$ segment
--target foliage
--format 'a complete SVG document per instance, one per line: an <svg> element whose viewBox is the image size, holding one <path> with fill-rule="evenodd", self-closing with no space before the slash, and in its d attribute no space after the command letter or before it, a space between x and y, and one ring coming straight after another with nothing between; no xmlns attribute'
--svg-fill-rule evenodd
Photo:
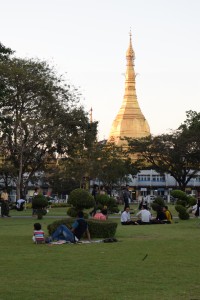
<svg viewBox="0 0 200 300"><path fill-rule="evenodd" d="M122 147L117 146L113 143L108 143L104 144L100 144L99 147L99 153L98 158L96 162L96 167L95 167L98 172L96 177L105 185L112 187L113 185L117 184L121 185L122 182L129 182L129 177L130 173L132 175L136 174L136 170L133 166L132 162L130 158Z"/></svg>
<svg viewBox="0 0 200 300"><path fill-rule="evenodd" d="M124 150L112 143L105 143L105 141L99 142L94 141L89 146L76 152L72 158L68 159L63 158L61 161L62 171L63 171L61 177L66 179L71 177L75 180L78 179L80 187L85 187L83 188L89 189L89 180L93 178L98 178L104 185L111 186L115 184L120 184L120 182L129 182L128 174L135 174L135 169L133 169L131 161Z"/></svg>
<svg viewBox="0 0 200 300"><path fill-rule="evenodd" d="M105 206L107 206L109 212L117 212L119 211L116 200L114 199L116 198L110 197L106 194L97 194L96 199L97 204L100 209L101 209Z"/></svg>
<svg viewBox="0 0 200 300"><path fill-rule="evenodd" d="M76 218L77 216L78 211L77 210L75 207L69 207L67 210L67 215L73 218Z"/></svg>
<svg viewBox="0 0 200 300"><path fill-rule="evenodd" d="M88 221L87 219L88 227L89 231L90 231L91 238L105 238L114 237L116 232L117 227L117 223L110 221L104 221L89 219ZM54 222L51 224L49 224L47 228L50 236L55 230L56 230L59 225L64 224L68 227L71 228L71 226L75 219L63 219Z"/></svg>
<svg viewBox="0 0 200 300"><path fill-rule="evenodd" d="M38 217L38 219L42 219L45 214L46 216L47 210L46 212L46 208L48 205L48 199L44 196L41 194L34 196L32 200L32 207L34 211L34 212Z"/></svg>
<svg viewBox="0 0 200 300"><path fill-rule="evenodd" d="M189 206L194 206L197 202L196 198L190 195L188 195L187 198Z"/></svg>
<svg viewBox="0 0 200 300"><path fill-rule="evenodd" d="M72 191L69 196L68 203L72 205L76 210L81 210L89 208L94 207L94 203L95 204L93 196L87 191L83 189L76 189Z"/></svg>
<svg viewBox="0 0 200 300"><path fill-rule="evenodd" d="M188 220L189 218L189 214L186 209L183 205L178 204L178 205L175 206L176 211L179 213L178 215L181 220Z"/></svg>
<svg viewBox="0 0 200 300"><path fill-rule="evenodd" d="M165 204L163 198L159 197L156 197L152 203L151 206L154 211L158 211L161 206L162 208Z"/></svg>
<svg viewBox="0 0 200 300"><path fill-rule="evenodd" d="M173 190L172 192L171 190L171 195L175 198L186 201L187 203L187 195L184 191L178 190Z"/></svg>
<svg viewBox="0 0 200 300"><path fill-rule="evenodd" d="M46 62L30 59L9 58L9 59L0 61L0 81L4 86L5 92L0 94L0 128L1 134L0 139L1 149L0 149L6 160L10 162L16 177L17 198L19 198L20 191L26 188L28 181L35 176L36 172L43 171L48 167L56 165L55 151L58 153L69 157L73 155L77 148L84 148L86 141L88 142L89 129L88 128L89 119L87 114L79 104L79 100L80 96L76 89L65 83L62 77L57 75L53 67L49 66Z"/></svg>
<svg viewBox="0 0 200 300"><path fill-rule="evenodd" d="M5 47L0 41L0 60L6 60L8 59L10 55L14 53L14 51L7 47Z"/></svg>
<svg viewBox="0 0 200 300"><path fill-rule="evenodd" d="M35 209L40 209L44 208L48 206L48 201L46 197L41 194L34 196L32 200L32 208Z"/></svg>
<svg viewBox="0 0 200 300"><path fill-rule="evenodd" d="M181 190L184 190L190 180L195 177L200 168L200 113L192 111L188 111L186 121L175 131L169 134L164 134L156 136L150 136L139 139L128 139L129 149L129 153L139 155L138 159L135 164L136 167L141 168L147 167L152 168L162 173L168 173L175 178L178 183Z"/></svg>
<svg viewBox="0 0 200 300"><path fill-rule="evenodd" d="M65 207L69 207L69 204L68 203L64 203L60 202L62 203L53 203L51 204L51 208L58 208Z"/></svg>
<svg viewBox="0 0 200 300"><path fill-rule="evenodd" d="M181 205L185 207L189 207L195 205L196 203L196 199L190 195L188 195L184 192L180 190L173 190L172 192L171 190L171 195L178 200L175 202L179 205Z"/></svg>

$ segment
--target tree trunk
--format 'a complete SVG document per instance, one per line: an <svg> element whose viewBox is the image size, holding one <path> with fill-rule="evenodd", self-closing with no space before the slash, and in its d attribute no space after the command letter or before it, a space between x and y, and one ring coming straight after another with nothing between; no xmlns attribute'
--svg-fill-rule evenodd
<svg viewBox="0 0 200 300"><path fill-rule="evenodd" d="M20 153L20 157L19 168L18 177L16 185L16 200L20 199L20 194L22 182L22 174L23 176L22 171L22 153Z"/></svg>

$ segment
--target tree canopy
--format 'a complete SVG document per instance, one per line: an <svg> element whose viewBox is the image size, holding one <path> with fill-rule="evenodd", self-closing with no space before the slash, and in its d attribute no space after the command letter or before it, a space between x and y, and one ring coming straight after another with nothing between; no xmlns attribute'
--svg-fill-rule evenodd
<svg viewBox="0 0 200 300"><path fill-rule="evenodd" d="M200 113L192 111L187 111L187 117L184 123L180 125L178 129L169 134L164 134L156 136L150 136L140 139L128 139L129 149L129 153L138 155L138 158L134 165L140 168L140 169L145 167L152 168L163 173L168 173L175 178L179 185L180 189L184 190L191 178L193 178L200 169Z"/></svg>
<svg viewBox="0 0 200 300"><path fill-rule="evenodd" d="M62 77L57 75L53 67L50 67L47 62L33 59L10 58L5 60L0 61L0 82L4 85L5 92L0 94L0 134L1 152L7 160L12 163L12 167L15 172L18 197L20 189L24 187L36 171L43 169L45 164L56 154L72 156L77 150L77 148L84 148L86 143L91 143L95 133L90 131L88 115L79 103L79 93L76 89L65 83ZM27 175L26 182L23 181L25 172Z"/></svg>

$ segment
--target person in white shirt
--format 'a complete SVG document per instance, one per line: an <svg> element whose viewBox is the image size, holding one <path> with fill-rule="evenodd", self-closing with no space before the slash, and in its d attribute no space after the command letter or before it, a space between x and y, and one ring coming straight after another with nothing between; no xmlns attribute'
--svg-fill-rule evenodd
<svg viewBox="0 0 200 300"><path fill-rule="evenodd" d="M137 222L137 223L141 225L144 224L151 224L151 217L152 219L151 213L147 210L147 206L145 205L143 205L141 210L136 214L136 217L140 217L139 221L138 219Z"/></svg>
<svg viewBox="0 0 200 300"><path fill-rule="evenodd" d="M18 199L16 202L16 208L18 211L22 211L24 208L25 200L23 199Z"/></svg>
<svg viewBox="0 0 200 300"><path fill-rule="evenodd" d="M126 207L124 211L121 215L121 224L124 225L137 225L137 223L131 220L130 213L130 208L128 207Z"/></svg>

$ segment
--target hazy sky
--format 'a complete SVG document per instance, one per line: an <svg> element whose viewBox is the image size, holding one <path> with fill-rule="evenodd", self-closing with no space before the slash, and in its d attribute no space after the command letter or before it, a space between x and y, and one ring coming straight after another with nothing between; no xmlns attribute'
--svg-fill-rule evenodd
<svg viewBox="0 0 200 300"><path fill-rule="evenodd" d="M93 118L99 122L99 138L107 138L113 121L120 108L123 99L126 64L126 52L129 42L129 31L131 26L133 45L136 56L135 65L135 70L138 74L136 82L136 90L140 107L150 125L151 133L155 134L164 133L171 129L176 129L186 118L185 111L190 110L199 111L200 89L200 0L79 0L0 0L1 15L0 20L0 42L16 51L16 55L22 57L36 57L50 61L55 65L59 73L67 73L67 77L75 86L79 87L82 94L82 102L88 111L93 106Z"/></svg>

